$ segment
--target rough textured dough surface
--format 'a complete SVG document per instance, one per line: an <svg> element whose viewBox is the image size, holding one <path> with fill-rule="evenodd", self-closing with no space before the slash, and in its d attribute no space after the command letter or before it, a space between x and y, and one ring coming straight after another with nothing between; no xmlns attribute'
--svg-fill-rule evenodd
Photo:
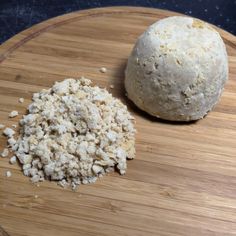
<svg viewBox="0 0 236 236"><path fill-rule="evenodd" d="M125 74L125 86L129 98L141 109L157 117L168 120L179 121L184 121L197 120L204 117L210 111L220 98L224 85L228 77L228 60L225 45L218 32L206 23L199 20L187 17L176 16L163 19L150 26L138 39L129 58Z"/></svg>

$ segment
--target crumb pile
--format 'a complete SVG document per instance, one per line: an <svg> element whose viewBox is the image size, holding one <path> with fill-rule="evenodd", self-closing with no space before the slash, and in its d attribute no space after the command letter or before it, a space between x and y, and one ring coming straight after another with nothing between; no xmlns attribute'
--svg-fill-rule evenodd
<svg viewBox="0 0 236 236"><path fill-rule="evenodd" d="M113 171L116 167L120 174L126 173L126 159L133 159L135 154L135 150L134 146L135 140L134 118L129 113L126 106L124 105L105 90L95 86L91 87L91 81L84 78L76 79L67 79L61 82L56 82L52 88L33 94L33 101L28 108L29 114L24 116L20 121L20 135L16 141L13 136L15 134L9 130L5 131L5 135L7 135L9 145L22 165L24 174L30 177L33 183L47 179L58 181L60 185L65 186L69 185L73 188L80 184L95 182L98 177L104 175L106 172Z"/></svg>

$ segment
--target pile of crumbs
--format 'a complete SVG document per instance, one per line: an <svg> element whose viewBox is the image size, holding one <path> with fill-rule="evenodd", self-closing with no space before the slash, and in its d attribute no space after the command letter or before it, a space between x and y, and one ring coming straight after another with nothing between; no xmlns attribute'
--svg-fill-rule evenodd
<svg viewBox="0 0 236 236"><path fill-rule="evenodd" d="M24 175L29 176L32 182L44 181L46 179L56 181L63 187L70 186L75 189L77 185L90 183L96 181L98 177L102 176L107 172L118 170L121 175L125 174L127 166L126 160L135 158L135 138L134 119L128 111L126 106L119 100L113 97L106 89L102 89L96 86L91 86L91 81L82 77L79 79L67 79L61 82L56 82L53 87L47 90L45 89L40 92L33 95L33 101L28 108L28 114L24 116L20 121L20 134L16 141L14 137L15 133L12 129L8 128L4 129L4 133L8 138L8 144L15 156L11 158L10 162L15 163L17 157L22 166Z"/></svg>

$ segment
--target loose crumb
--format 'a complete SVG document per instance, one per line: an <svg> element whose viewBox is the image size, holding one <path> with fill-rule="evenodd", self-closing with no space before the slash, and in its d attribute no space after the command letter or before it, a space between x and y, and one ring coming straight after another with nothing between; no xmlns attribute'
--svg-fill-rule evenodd
<svg viewBox="0 0 236 236"><path fill-rule="evenodd" d="M15 143L16 145L16 141L13 136L9 138L8 139L7 141L9 146L12 147Z"/></svg>
<svg viewBox="0 0 236 236"><path fill-rule="evenodd" d="M9 171L6 171L5 175L7 176L5 177L11 177L12 175L13 174Z"/></svg>
<svg viewBox="0 0 236 236"><path fill-rule="evenodd" d="M37 199L38 197L38 195L34 195L34 198Z"/></svg>
<svg viewBox="0 0 236 236"><path fill-rule="evenodd" d="M9 151L6 147L1 154L1 158L2 156L3 158L8 156L9 155Z"/></svg>
<svg viewBox="0 0 236 236"><path fill-rule="evenodd" d="M15 131L12 129L7 127L7 128L4 129L3 134L10 138L11 137L15 134Z"/></svg>
<svg viewBox="0 0 236 236"><path fill-rule="evenodd" d="M101 67L100 70L100 72L105 73L107 72L107 69L105 67Z"/></svg>
<svg viewBox="0 0 236 236"><path fill-rule="evenodd" d="M10 119L11 118L18 116L19 112L18 114L18 111L13 110L9 115Z"/></svg>
<svg viewBox="0 0 236 236"><path fill-rule="evenodd" d="M15 124L12 125L13 128L17 128L17 125Z"/></svg>
<svg viewBox="0 0 236 236"><path fill-rule="evenodd" d="M3 129L5 126L6 125L0 124L0 129Z"/></svg>
<svg viewBox="0 0 236 236"><path fill-rule="evenodd" d="M16 156L12 156L9 161L11 165L12 164L15 164L16 162Z"/></svg>
<svg viewBox="0 0 236 236"><path fill-rule="evenodd" d="M114 85L112 83L110 86L111 89L114 89Z"/></svg>
<svg viewBox="0 0 236 236"><path fill-rule="evenodd" d="M23 103L24 102L24 98L19 98L18 102L19 100L19 103Z"/></svg>

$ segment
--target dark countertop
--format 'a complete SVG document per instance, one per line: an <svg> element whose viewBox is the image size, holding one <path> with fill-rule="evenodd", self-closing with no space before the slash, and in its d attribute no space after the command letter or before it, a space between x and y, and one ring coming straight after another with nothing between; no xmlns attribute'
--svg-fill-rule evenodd
<svg viewBox="0 0 236 236"><path fill-rule="evenodd" d="M0 44L19 32L35 24L53 17L74 11L98 7L113 6L141 6L165 9L182 13L196 17L216 25L236 35L236 0L0 0Z"/></svg>

